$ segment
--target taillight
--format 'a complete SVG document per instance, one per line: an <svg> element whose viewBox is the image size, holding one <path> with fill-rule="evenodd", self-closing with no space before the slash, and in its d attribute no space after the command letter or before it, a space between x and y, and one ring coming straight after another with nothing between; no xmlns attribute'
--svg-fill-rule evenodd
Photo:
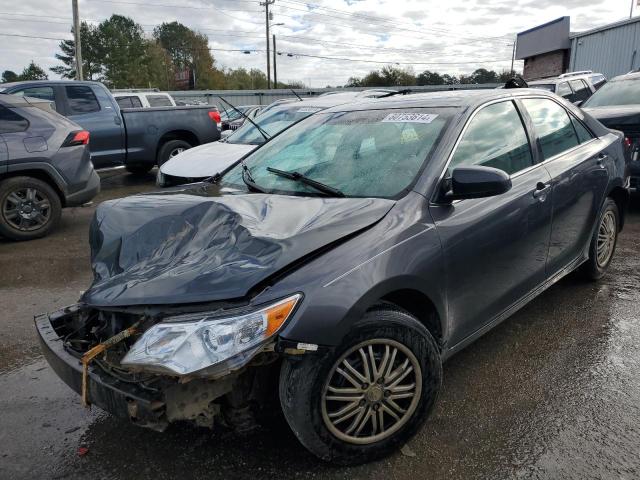
<svg viewBox="0 0 640 480"><path fill-rule="evenodd" d="M84 145L89 145L90 132L83 130L82 131L78 131L70 133L63 143L61 147L66 147Z"/></svg>
<svg viewBox="0 0 640 480"><path fill-rule="evenodd" d="M624 139L624 143L625 147L630 148L632 146L632 142L630 138L629 137L625 137Z"/></svg>
<svg viewBox="0 0 640 480"><path fill-rule="evenodd" d="M221 122L221 116L219 112L217 111L209 111L208 114L211 120L215 122L216 124L220 124Z"/></svg>

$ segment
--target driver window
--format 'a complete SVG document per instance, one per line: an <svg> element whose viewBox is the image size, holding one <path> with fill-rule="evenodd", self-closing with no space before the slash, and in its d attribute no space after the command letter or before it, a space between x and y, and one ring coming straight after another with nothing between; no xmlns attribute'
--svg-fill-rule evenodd
<svg viewBox="0 0 640 480"><path fill-rule="evenodd" d="M513 102L507 101L485 106L472 119L459 143L449 166L449 174L453 168L460 166L486 166L500 169L511 175L532 166L534 162L525 128Z"/></svg>

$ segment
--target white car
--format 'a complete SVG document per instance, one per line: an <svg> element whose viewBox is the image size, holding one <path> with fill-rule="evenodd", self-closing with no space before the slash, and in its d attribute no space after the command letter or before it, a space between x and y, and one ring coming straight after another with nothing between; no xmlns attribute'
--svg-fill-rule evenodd
<svg viewBox="0 0 640 480"><path fill-rule="evenodd" d="M120 108L146 108L155 107L176 106L174 99L167 92L157 92L115 92L113 95Z"/></svg>
<svg viewBox="0 0 640 480"><path fill-rule="evenodd" d="M331 95L296 101L279 102L269 106L257 117L253 120L260 128L247 121L237 130L220 140L183 151L160 166L156 179L157 186L165 187L201 181L222 172L259 147L269 138L279 133L298 121L327 108L352 102L362 98L369 98L379 96L365 92L342 92Z"/></svg>

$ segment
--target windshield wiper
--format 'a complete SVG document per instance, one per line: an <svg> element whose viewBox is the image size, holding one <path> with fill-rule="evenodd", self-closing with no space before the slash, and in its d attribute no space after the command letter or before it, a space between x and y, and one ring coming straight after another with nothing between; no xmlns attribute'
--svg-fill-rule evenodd
<svg viewBox="0 0 640 480"><path fill-rule="evenodd" d="M242 116L254 126L258 129L259 133L264 137L265 141L268 141L270 139L270 135L255 122L251 119L243 112L237 108L229 102L220 96L218 96L219 99L227 104Z"/></svg>
<svg viewBox="0 0 640 480"><path fill-rule="evenodd" d="M267 167L267 171L268 171L279 176L303 183L321 192L338 197L345 197L344 193L335 188L312 179L298 172L289 172L271 167Z"/></svg>
<svg viewBox="0 0 640 480"><path fill-rule="evenodd" d="M266 191L258 186L253 178L249 169L243 161L241 163L242 172L241 176L243 181L250 191L253 191L261 193L266 193Z"/></svg>

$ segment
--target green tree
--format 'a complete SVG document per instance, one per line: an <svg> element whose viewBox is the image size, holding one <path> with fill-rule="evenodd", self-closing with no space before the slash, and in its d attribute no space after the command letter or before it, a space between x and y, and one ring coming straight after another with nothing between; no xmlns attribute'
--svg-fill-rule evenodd
<svg viewBox="0 0 640 480"><path fill-rule="evenodd" d="M176 21L169 23L164 23L154 29L154 37L157 41L168 53L176 70L192 69L195 73L195 88L200 89L222 87L223 75L215 67L215 61L208 47L208 36L194 31Z"/></svg>
<svg viewBox="0 0 640 480"><path fill-rule="evenodd" d="M127 88L141 86L148 86L148 73L146 67L147 44L144 39L142 27L130 18L114 14L108 19L99 24L97 28L100 41L100 49L104 72L104 80L111 88Z"/></svg>
<svg viewBox="0 0 640 480"><path fill-rule="evenodd" d="M19 80L19 76L14 72L10 70L6 70L2 73L2 77L1 81L4 83L14 82Z"/></svg>
<svg viewBox="0 0 640 480"><path fill-rule="evenodd" d="M35 64L33 59L28 66L23 70L18 79L22 81L31 80L47 80L48 77L44 70L39 66Z"/></svg>
<svg viewBox="0 0 640 480"><path fill-rule="evenodd" d="M459 84L460 82L458 78L455 75L445 74L441 76L445 85L450 85Z"/></svg>
<svg viewBox="0 0 640 480"><path fill-rule="evenodd" d="M90 80L100 80L102 69L101 52L101 45L97 27L82 21L80 31L82 48L83 70L83 78ZM49 69L63 78L76 79L75 56L75 40L63 40L59 45L61 52L55 54L56 59L60 60L63 64ZM74 33L73 27L70 33Z"/></svg>
<svg viewBox="0 0 640 480"><path fill-rule="evenodd" d="M445 80L443 78L440 74L436 72L432 72L428 70L426 70L419 74L416 78L416 85L441 85L445 84Z"/></svg>
<svg viewBox="0 0 640 480"><path fill-rule="evenodd" d="M147 41L146 48L145 62L146 72L146 81L149 86L166 90L175 90L175 68L173 64L172 59L168 52L155 40Z"/></svg>
<svg viewBox="0 0 640 480"><path fill-rule="evenodd" d="M498 83L498 76L494 70L488 70L484 68L479 68L474 71L470 76L470 83L476 84L493 83Z"/></svg>

